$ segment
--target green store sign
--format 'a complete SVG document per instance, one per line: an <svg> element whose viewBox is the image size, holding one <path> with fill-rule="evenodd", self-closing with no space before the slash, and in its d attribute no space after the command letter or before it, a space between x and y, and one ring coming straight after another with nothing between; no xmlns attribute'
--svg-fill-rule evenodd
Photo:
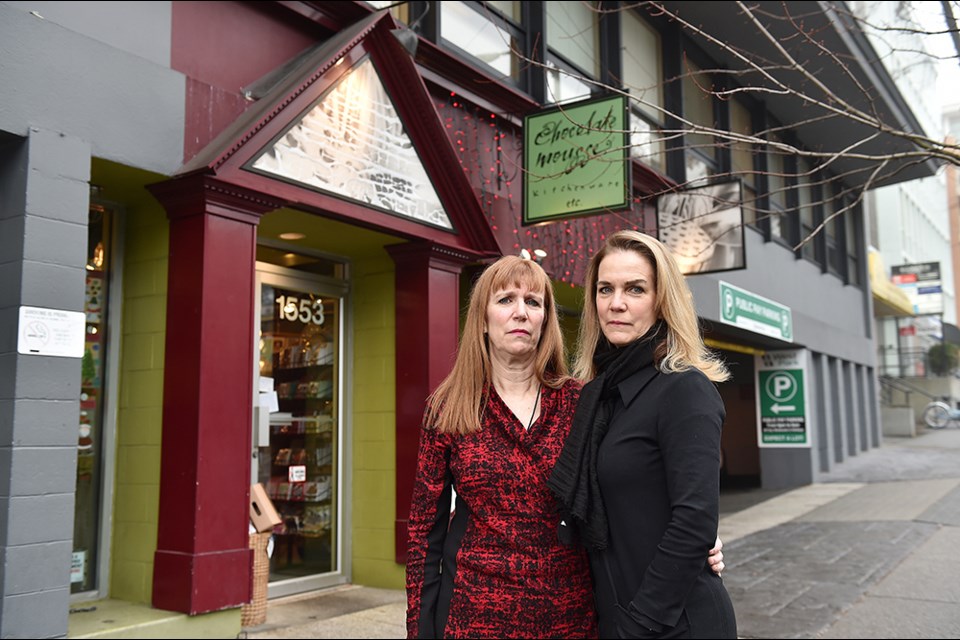
<svg viewBox="0 0 960 640"><path fill-rule="evenodd" d="M626 209L631 205L629 124L627 96L619 96L591 99L538 112L524 117L523 174L524 178L523 224L532 224L578 215Z"/></svg>

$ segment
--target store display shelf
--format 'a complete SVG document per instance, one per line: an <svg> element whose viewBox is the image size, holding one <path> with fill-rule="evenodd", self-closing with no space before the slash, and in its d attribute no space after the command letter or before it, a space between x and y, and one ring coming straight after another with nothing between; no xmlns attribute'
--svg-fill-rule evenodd
<svg viewBox="0 0 960 640"><path fill-rule="evenodd" d="M331 477L327 476L316 476L317 480L301 482L289 482L282 478L275 478L270 481L267 491L270 498L276 501L297 502L320 502L329 501L333 493L333 485Z"/></svg>
<svg viewBox="0 0 960 640"><path fill-rule="evenodd" d="M296 497L279 497L271 496L271 499L279 503L283 502L288 503L294 503L325 504L330 504L332 499L328 497L320 499L318 498L308 498L304 496Z"/></svg>
<svg viewBox="0 0 960 640"><path fill-rule="evenodd" d="M329 362L327 363L313 363L298 365L279 366L275 368L275 371L301 371L305 369L324 368L333 368L333 362Z"/></svg>
<svg viewBox="0 0 960 640"><path fill-rule="evenodd" d="M326 528L316 531L294 530L274 531L274 535L281 536L316 538L322 538L330 536L330 529Z"/></svg>
<svg viewBox="0 0 960 640"><path fill-rule="evenodd" d="M328 415L323 416L301 417L279 421L275 421L271 420L271 432L278 435L296 435L313 434L332 433L333 427L332 417Z"/></svg>
<svg viewBox="0 0 960 640"><path fill-rule="evenodd" d="M330 478L332 470L332 465L328 463L314 467L307 465L309 472L308 477L325 478ZM286 469L290 466L304 465L306 463L296 462L291 462L287 463L281 462L271 462L272 466L278 469ZM286 473L284 470L284 476Z"/></svg>
<svg viewBox="0 0 960 640"><path fill-rule="evenodd" d="M277 398L282 401L287 400L311 400L328 401L332 400L332 394L304 395L294 394L296 395L285 396L281 395Z"/></svg>

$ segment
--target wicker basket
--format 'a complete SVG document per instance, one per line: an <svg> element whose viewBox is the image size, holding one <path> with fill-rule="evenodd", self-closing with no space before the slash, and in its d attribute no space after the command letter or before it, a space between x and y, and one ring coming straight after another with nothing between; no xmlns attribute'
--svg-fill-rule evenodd
<svg viewBox="0 0 960 640"><path fill-rule="evenodd" d="M241 606L241 625L244 627L260 625L266 622L267 614L267 591L269 575L269 557L267 553L267 547L273 531L266 532L254 533L249 534L249 545L253 552L252 589L252 597L250 602Z"/></svg>

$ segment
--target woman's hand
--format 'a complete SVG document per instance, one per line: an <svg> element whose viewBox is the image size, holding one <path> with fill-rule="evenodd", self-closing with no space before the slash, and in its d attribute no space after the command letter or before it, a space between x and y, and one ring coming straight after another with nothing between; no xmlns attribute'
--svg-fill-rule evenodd
<svg viewBox="0 0 960 640"><path fill-rule="evenodd" d="M717 536L715 546L709 551L708 560L707 558L708 564L715 573L720 577L722 570L726 567L723 561L722 542Z"/></svg>

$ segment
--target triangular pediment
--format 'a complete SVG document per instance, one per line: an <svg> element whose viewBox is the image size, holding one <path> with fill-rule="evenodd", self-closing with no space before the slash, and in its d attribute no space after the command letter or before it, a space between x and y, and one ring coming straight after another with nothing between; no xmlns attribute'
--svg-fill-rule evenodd
<svg viewBox="0 0 960 640"><path fill-rule="evenodd" d="M431 96L410 54L395 35L402 29L387 12L380 11L347 28L257 84L263 95L199 154L178 171L178 175L200 172L214 173L219 179L258 191L296 207L357 222L404 236L423 239L484 254L496 254L500 250L439 118Z"/></svg>
<svg viewBox="0 0 960 640"><path fill-rule="evenodd" d="M246 165L248 169L271 175L306 187L328 192L364 204L369 205L428 224L451 230L453 226L439 198L397 111L369 56L357 64L336 82L304 116L290 125L277 139L267 146Z"/></svg>

